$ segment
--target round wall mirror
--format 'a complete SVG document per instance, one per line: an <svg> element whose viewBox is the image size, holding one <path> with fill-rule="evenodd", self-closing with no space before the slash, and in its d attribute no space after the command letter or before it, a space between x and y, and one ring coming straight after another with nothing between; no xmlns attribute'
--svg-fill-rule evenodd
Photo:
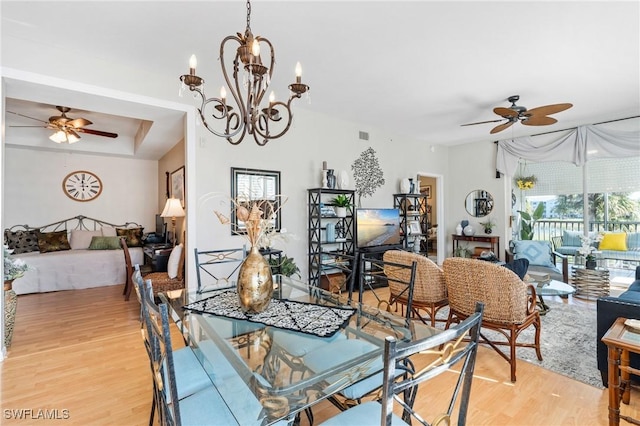
<svg viewBox="0 0 640 426"><path fill-rule="evenodd" d="M490 193L484 190L474 190L469 193L466 198L465 203L465 208L468 213L472 216L477 217L483 217L489 214L492 210L494 201Z"/></svg>

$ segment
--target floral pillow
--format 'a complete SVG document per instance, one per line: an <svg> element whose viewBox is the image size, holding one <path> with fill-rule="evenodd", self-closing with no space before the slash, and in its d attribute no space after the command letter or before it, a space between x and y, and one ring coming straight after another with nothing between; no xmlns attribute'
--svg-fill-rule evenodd
<svg viewBox="0 0 640 426"><path fill-rule="evenodd" d="M143 235L143 229L145 229L141 227L139 228L116 228L117 236L121 236L125 237L127 246L130 247L143 247L143 241L142 239Z"/></svg>
<svg viewBox="0 0 640 426"><path fill-rule="evenodd" d="M39 251L37 230L25 230L11 231L5 230L5 238L7 242L8 248L14 250L12 254L18 254Z"/></svg>
<svg viewBox="0 0 640 426"><path fill-rule="evenodd" d="M70 250L71 248L68 240L67 231L63 229L63 231L50 232L44 233L37 231L38 239L38 243L39 249L41 253L52 252L57 251Z"/></svg>

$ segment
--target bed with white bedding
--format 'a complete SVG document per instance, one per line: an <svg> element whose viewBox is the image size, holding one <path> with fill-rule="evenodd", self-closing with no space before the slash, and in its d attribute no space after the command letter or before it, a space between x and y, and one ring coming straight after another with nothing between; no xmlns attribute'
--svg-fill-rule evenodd
<svg viewBox="0 0 640 426"><path fill-rule="evenodd" d="M142 227L136 223L128 222L122 225L115 225L104 221L81 216L77 216L40 227L31 227L27 225L17 225L5 230L5 245L14 250L13 256L23 260L31 267L24 275L13 283L13 288L17 294L24 294L90 288L104 286L124 284L126 279L124 255L118 239L126 237L133 264L144 264L142 244Z"/></svg>

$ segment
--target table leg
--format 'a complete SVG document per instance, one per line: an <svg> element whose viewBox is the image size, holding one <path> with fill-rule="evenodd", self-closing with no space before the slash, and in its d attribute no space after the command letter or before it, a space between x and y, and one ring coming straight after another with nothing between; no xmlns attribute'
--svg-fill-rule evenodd
<svg viewBox="0 0 640 426"><path fill-rule="evenodd" d="M620 413L619 406L620 400L619 396L620 384L619 370L620 352L617 348L608 347L608 375L609 405L608 410L609 426L617 426L620 422Z"/></svg>
<svg viewBox="0 0 640 426"><path fill-rule="evenodd" d="M630 375L628 370L629 364L629 351L622 349L621 352L620 366L621 384L621 397L624 404L628 405L630 401L630 390L631 386L630 379Z"/></svg>
<svg viewBox="0 0 640 426"><path fill-rule="evenodd" d="M541 294L538 294L538 298L539 300L537 304L539 308L540 312L538 313L541 315L545 315L550 309L550 308L545 302Z"/></svg>

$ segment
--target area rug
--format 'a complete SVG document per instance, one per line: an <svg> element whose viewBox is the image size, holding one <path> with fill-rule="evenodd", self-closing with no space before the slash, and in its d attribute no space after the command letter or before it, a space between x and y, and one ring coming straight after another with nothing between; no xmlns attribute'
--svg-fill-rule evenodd
<svg viewBox="0 0 640 426"><path fill-rule="evenodd" d="M542 316L541 348L543 361L538 361L534 349L518 348L517 353L518 358L598 388L603 388L600 372L597 367L597 332L596 313L595 309L557 302L546 301L551 309L546 315ZM533 341L534 327L530 328L523 332L519 338L528 339L527 341Z"/></svg>
<svg viewBox="0 0 640 426"><path fill-rule="evenodd" d="M595 387L603 388L600 373L597 367L596 338L597 340L596 313L595 309L580 306L545 300L551 309L546 315L542 316L541 347L543 361L538 361L535 350L531 348L516 348L516 354L517 358L534 364ZM530 327L520 334L518 341L529 342L534 342L534 327ZM448 315L448 309L443 309L438 315L438 319L443 314ZM491 330L483 330L483 334L490 335Z"/></svg>

